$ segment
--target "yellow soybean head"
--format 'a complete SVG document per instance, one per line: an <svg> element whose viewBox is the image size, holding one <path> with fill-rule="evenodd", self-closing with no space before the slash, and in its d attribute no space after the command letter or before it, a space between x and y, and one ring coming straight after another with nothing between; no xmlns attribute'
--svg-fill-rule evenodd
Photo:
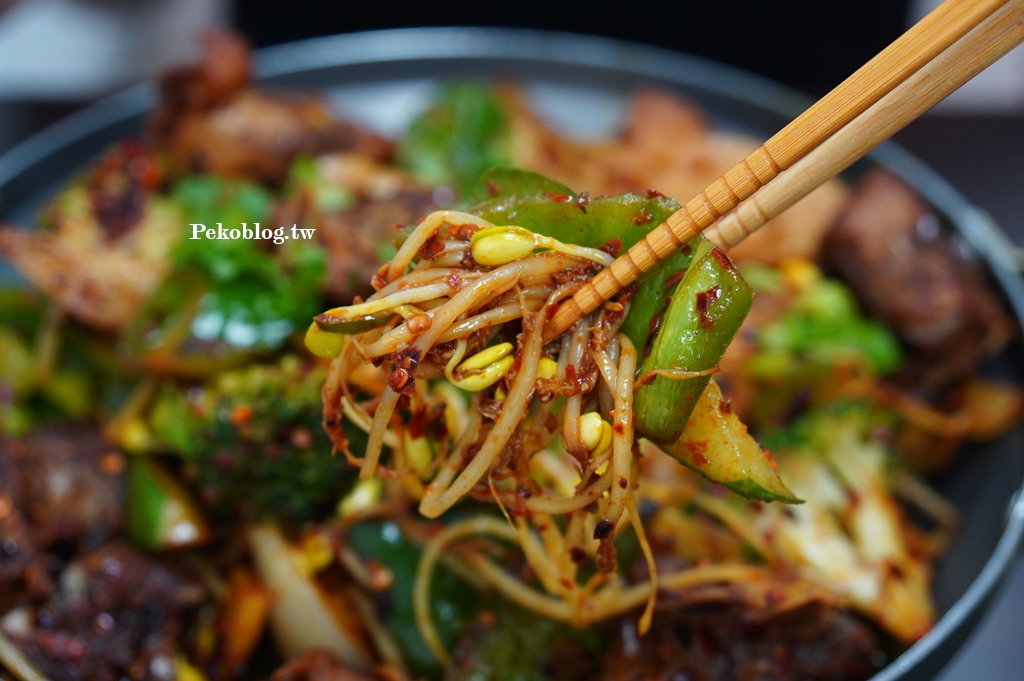
<svg viewBox="0 0 1024 681"><path fill-rule="evenodd" d="M304 341L307 348L312 354L318 357L328 359L332 359L338 356L342 349L345 339L345 335L322 330L314 320L307 331Z"/></svg>
<svg viewBox="0 0 1024 681"><path fill-rule="evenodd" d="M492 385L507 374L514 363L514 356L505 356L479 370L479 373L472 374L456 382L455 385L464 390L472 392L478 392Z"/></svg>
<svg viewBox="0 0 1024 681"><path fill-rule="evenodd" d="M493 266L505 264L530 255L537 246L537 239L533 233L518 227L508 226L488 228L478 231L471 238L471 252L474 259L478 264Z"/></svg>
<svg viewBox="0 0 1024 681"><path fill-rule="evenodd" d="M580 438L590 452L596 454L601 452L611 444L612 434L612 427L596 412L588 412L580 417Z"/></svg>
<svg viewBox="0 0 1024 681"><path fill-rule="evenodd" d="M802 258L786 258L779 262L778 267L782 274L784 279L791 287L799 290L815 284L823 278L820 270L814 263Z"/></svg>
<svg viewBox="0 0 1024 681"><path fill-rule="evenodd" d="M407 462L415 471L421 475L425 475L430 464L433 458L433 452L431 448L429 440L425 437L414 438L410 437L409 433L405 432L403 438L403 442L405 457Z"/></svg>
<svg viewBox="0 0 1024 681"><path fill-rule="evenodd" d="M305 537L302 541L300 548L303 561L303 569L310 575L314 575L330 565L334 560L334 553L330 544L323 534L317 533Z"/></svg>
<svg viewBox="0 0 1024 681"><path fill-rule="evenodd" d="M541 358L538 364L538 377L544 379L548 379L552 378L556 375L558 366L554 360L547 358Z"/></svg>
<svg viewBox="0 0 1024 681"><path fill-rule="evenodd" d="M510 354L513 350L513 346L510 342L505 342L484 349L461 362L455 370L458 371L481 369Z"/></svg>
<svg viewBox="0 0 1024 681"><path fill-rule="evenodd" d="M184 655L179 654L174 657L174 667L176 678L180 681L208 681L206 675L188 662Z"/></svg>
<svg viewBox="0 0 1024 681"><path fill-rule="evenodd" d="M338 503L337 510L340 517L346 518L358 512L369 509L379 502L383 493L383 483L380 478L375 477L358 481L349 493Z"/></svg>

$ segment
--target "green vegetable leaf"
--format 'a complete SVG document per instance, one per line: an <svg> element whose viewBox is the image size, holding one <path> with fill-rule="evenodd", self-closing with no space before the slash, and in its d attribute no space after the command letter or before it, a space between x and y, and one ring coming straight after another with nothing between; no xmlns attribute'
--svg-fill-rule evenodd
<svg viewBox="0 0 1024 681"><path fill-rule="evenodd" d="M419 634L413 607L413 589L420 550L405 537L397 525L390 521L373 521L356 524L347 535L349 546L360 556L388 567L394 577L388 596L389 607L384 622L404 654L404 658L414 674L434 678L440 677L441 669ZM451 649L479 606L480 595L441 566L436 570L430 588L432 617L445 649Z"/></svg>
<svg viewBox="0 0 1024 681"><path fill-rule="evenodd" d="M448 184L464 195L468 194L482 173L490 167L507 165L509 161L507 119L496 97L488 87L475 81L456 81L447 85L440 93L435 102L412 123L408 132L398 145L396 156L399 163L410 169L419 180L428 184Z"/></svg>

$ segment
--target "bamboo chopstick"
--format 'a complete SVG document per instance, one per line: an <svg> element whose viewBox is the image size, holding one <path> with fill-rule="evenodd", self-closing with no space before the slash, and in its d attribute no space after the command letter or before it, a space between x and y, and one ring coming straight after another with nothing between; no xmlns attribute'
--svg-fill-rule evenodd
<svg viewBox="0 0 1024 681"><path fill-rule="evenodd" d="M775 181L760 190L705 231L705 236L724 248L731 248L815 189L851 165L1024 40L1024 3L1018 0L1006 4L965 36L780 175Z"/></svg>
<svg viewBox="0 0 1024 681"><path fill-rule="evenodd" d="M734 208L839 130L1006 4L1007 0L948 0L851 76L688 203L583 286L563 304L545 326L544 338L546 342L560 335L585 314L589 313L723 215Z"/></svg>

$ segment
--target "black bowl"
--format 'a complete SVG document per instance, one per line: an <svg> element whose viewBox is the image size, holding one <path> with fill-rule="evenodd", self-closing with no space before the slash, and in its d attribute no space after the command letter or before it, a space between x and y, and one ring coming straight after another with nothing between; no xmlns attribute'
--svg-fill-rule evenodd
<svg viewBox="0 0 1024 681"><path fill-rule="evenodd" d="M345 114L385 132L397 132L425 101L436 81L459 76L514 78L527 86L545 113L557 124L583 134L609 131L627 94L643 83L675 90L702 105L721 127L739 129L765 139L808 106L808 99L762 78L700 58L655 48L591 37L523 30L463 28L431 28L380 31L323 38L270 48L259 52L259 75L263 85L327 89ZM933 630L876 675L874 681L929 680L956 651L978 621L1013 561L1024 535L1024 427L1018 427L996 441L970 447L951 472L934 481L936 488L961 510L963 524L948 554L937 564L934 595L941 617ZM152 85L145 84L104 100L34 136L0 158L0 220L30 224L41 203L105 147L125 136L141 134L142 117L154 101ZM873 164L882 165L909 183L987 264L1019 322L1024 323L1024 284L1006 257L1006 239L990 219L926 166L894 144L885 144L847 175L854 175ZM985 367L988 373L1021 382L1020 343ZM0 281L14 275L0 270Z"/></svg>

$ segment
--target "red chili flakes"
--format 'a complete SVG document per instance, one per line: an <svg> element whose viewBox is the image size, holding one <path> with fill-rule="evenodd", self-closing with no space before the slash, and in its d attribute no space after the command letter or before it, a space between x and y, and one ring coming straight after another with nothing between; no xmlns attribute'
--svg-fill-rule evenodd
<svg viewBox="0 0 1024 681"><path fill-rule="evenodd" d="M420 248L418 252L421 258L425 260L432 259L443 252L445 247L443 242L435 231Z"/></svg>
<svg viewBox="0 0 1024 681"><path fill-rule="evenodd" d="M400 368L389 374L387 378L387 383L390 388L396 391L402 391L410 379L411 377L408 371Z"/></svg>
<svg viewBox="0 0 1024 681"><path fill-rule="evenodd" d="M111 451L104 454L99 461L99 468L105 474L113 476L121 474L126 469L126 459L122 454L116 451Z"/></svg>
<svg viewBox="0 0 1024 681"><path fill-rule="evenodd" d="M491 197L496 196L500 193L500 189L493 179L488 178L487 183L488 192Z"/></svg>
<svg viewBox="0 0 1024 681"><path fill-rule="evenodd" d="M576 207L578 207L586 215L586 206L588 206L591 200L589 192L583 190L578 196L575 202Z"/></svg>
<svg viewBox="0 0 1024 681"><path fill-rule="evenodd" d="M407 370L410 374L414 372L417 367L420 360L422 352L419 348L413 347L394 353L393 360L397 367Z"/></svg>
<svg viewBox="0 0 1024 681"><path fill-rule="evenodd" d="M376 290L382 289L387 283L386 276L390 266L390 263L385 263L375 272L371 279L371 285Z"/></svg>
<svg viewBox="0 0 1024 681"><path fill-rule="evenodd" d="M890 561L885 561L887 570L891 578L896 579L901 581L905 578L905 574L902 568L898 565Z"/></svg>
<svg viewBox="0 0 1024 681"><path fill-rule="evenodd" d="M847 500L850 505L855 507L860 504L860 497L857 492L848 488L844 491L846 491Z"/></svg>
<svg viewBox="0 0 1024 681"><path fill-rule="evenodd" d="M301 427L297 427L290 432L290 441L293 446L298 449L308 449L314 442L312 433L307 428Z"/></svg>
<svg viewBox="0 0 1024 681"><path fill-rule="evenodd" d="M622 249L622 240L616 237L608 240L600 249L613 257L617 257Z"/></svg>
<svg viewBox="0 0 1024 681"><path fill-rule="evenodd" d="M390 569L373 559L366 561L367 572L369 577L368 585L373 592L382 592L390 589L394 581L394 576Z"/></svg>
<svg viewBox="0 0 1024 681"><path fill-rule="evenodd" d="M475 225L469 224L462 224L460 225L448 225L447 230L448 234L453 238L462 241L470 241L473 234L481 229Z"/></svg>
<svg viewBox="0 0 1024 681"><path fill-rule="evenodd" d="M705 454L708 448L708 441L691 441L686 442L686 448L688 451L694 464L700 466L707 465L709 461Z"/></svg>
<svg viewBox="0 0 1024 681"><path fill-rule="evenodd" d="M552 201L557 202L564 203L568 202L573 198L569 194L550 192L546 192L544 195L551 199Z"/></svg>
<svg viewBox="0 0 1024 681"><path fill-rule="evenodd" d="M647 210L646 206L641 208L638 214L633 217L633 222L637 225L643 225L648 223L653 220L653 215Z"/></svg>
<svg viewBox="0 0 1024 681"><path fill-rule="evenodd" d="M712 250L712 254L719 262L724 269L728 270L735 269L734 265L727 255L721 249L716 247Z"/></svg>
<svg viewBox="0 0 1024 681"><path fill-rule="evenodd" d="M426 314L418 313L410 316L405 322L406 327L411 334L418 335L423 333L430 329L432 323L431 318Z"/></svg>
<svg viewBox="0 0 1024 681"><path fill-rule="evenodd" d="M446 280L447 285L454 291L456 292L460 291L463 285L463 280L459 271L459 270L453 268L450 272Z"/></svg>
<svg viewBox="0 0 1024 681"><path fill-rule="evenodd" d="M774 470L777 471L778 467L777 463L775 459L769 450L762 445L761 450L767 460Z"/></svg>
<svg viewBox="0 0 1024 681"><path fill-rule="evenodd" d="M652 188L648 188L646 193L649 198L661 198L663 199L667 197L664 194L657 190Z"/></svg>
<svg viewBox="0 0 1024 681"><path fill-rule="evenodd" d="M565 369L566 382L573 384L578 383L577 374L576 369L574 365L568 364Z"/></svg>
<svg viewBox="0 0 1024 681"><path fill-rule="evenodd" d="M473 269L477 264L473 257L471 248L466 248L464 251L460 260L460 265L465 269Z"/></svg>
<svg viewBox="0 0 1024 681"><path fill-rule="evenodd" d="M248 423L251 419L254 413L253 408L249 405L245 404L236 405L231 411L230 416L231 423L236 427L240 427Z"/></svg>
<svg viewBox="0 0 1024 681"><path fill-rule="evenodd" d="M731 399L727 398L723 398L719 400L718 408L721 414L731 414L733 410L732 411Z"/></svg>
<svg viewBox="0 0 1024 681"><path fill-rule="evenodd" d="M685 275L687 270L684 268L673 273L665 282L664 287L666 291L670 291L676 287Z"/></svg>
<svg viewBox="0 0 1024 681"><path fill-rule="evenodd" d="M615 433L619 435L625 435L625 428L624 424L620 423L615 423L612 428Z"/></svg>
<svg viewBox="0 0 1024 681"><path fill-rule="evenodd" d="M700 316L700 324L701 328L709 329L714 327L715 321L708 313L708 308L710 304L721 297L721 287L717 285L706 291L700 292L696 295L696 309Z"/></svg>

